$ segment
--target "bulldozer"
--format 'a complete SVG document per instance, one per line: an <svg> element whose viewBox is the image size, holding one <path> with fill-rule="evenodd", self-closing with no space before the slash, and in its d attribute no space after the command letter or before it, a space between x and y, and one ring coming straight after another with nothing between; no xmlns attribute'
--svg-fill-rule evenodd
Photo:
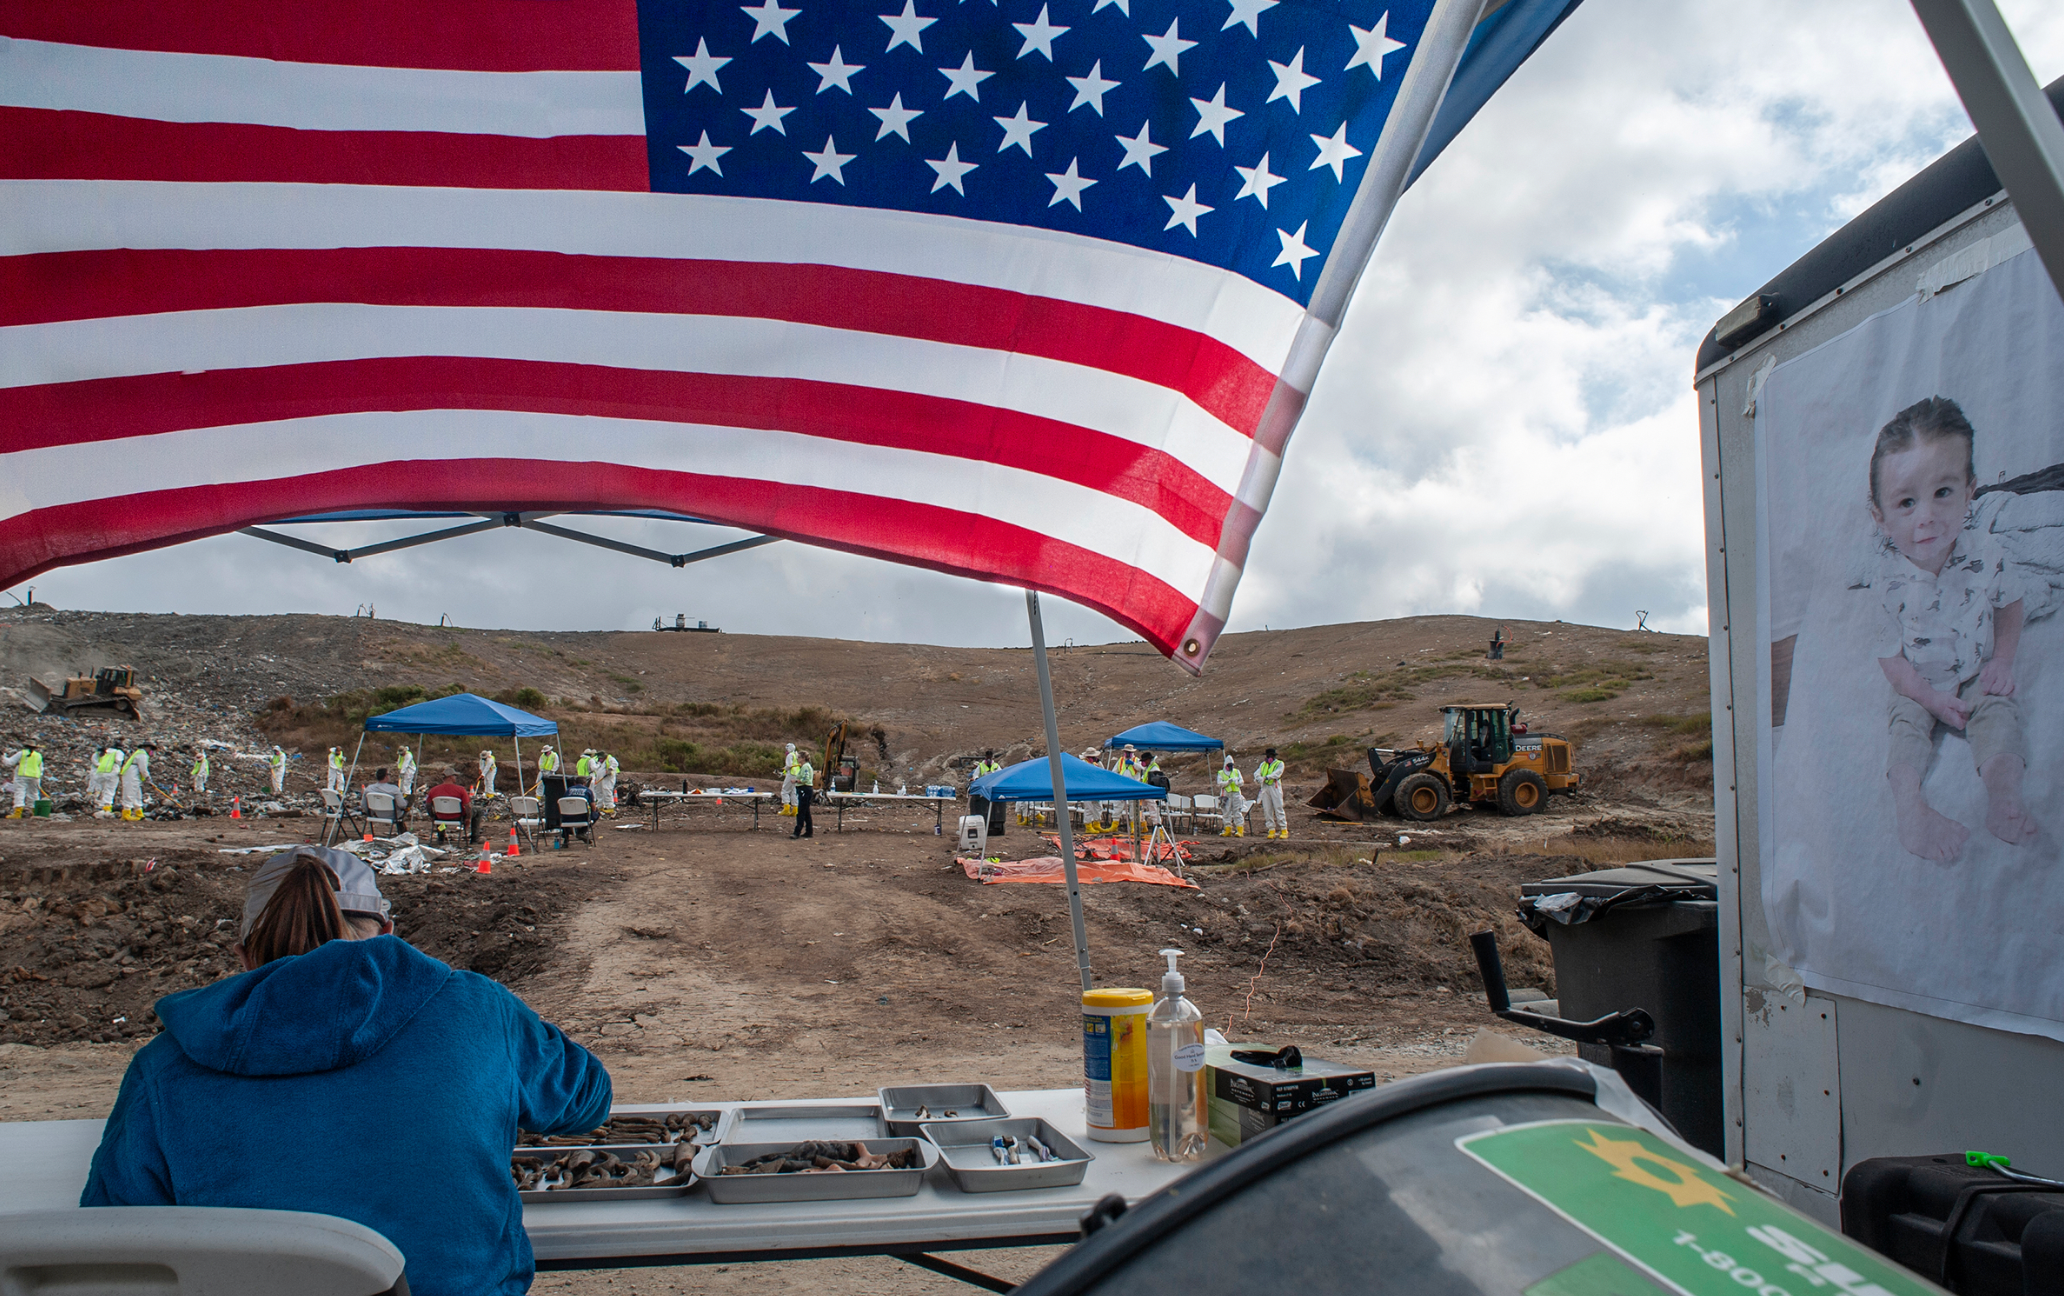
<svg viewBox="0 0 2064 1296"><path fill-rule="evenodd" d="M97 669L92 676L74 676L66 679L61 690L54 689L33 675L29 679L31 701L38 711L70 715L91 710L106 710L127 718L142 718L143 695L132 667L122 666Z"/></svg>
<svg viewBox="0 0 2064 1296"><path fill-rule="evenodd" d="M1495 805L1507 816L1525 816L1540 810L1551 792L1574 790L1579 784L1571 744L1561 736L1528 733L1516 706L1505 704L1458 704L1441 707L1444 723L1441 742L1407 749L1369 748L1370 773L1331 769L1327 783L1306 803L1328 819L1360 823L1385 810L1418 823L1439 819L1457 801Z"/></svg>

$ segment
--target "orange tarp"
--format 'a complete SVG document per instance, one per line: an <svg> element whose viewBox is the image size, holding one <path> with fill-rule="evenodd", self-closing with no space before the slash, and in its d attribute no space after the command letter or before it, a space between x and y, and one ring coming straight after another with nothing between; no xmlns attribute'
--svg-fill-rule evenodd
<svg viewBox="0 0 2064 1296"><path fill-rule="evenodd" d="M1062 862L1058 856L996 864L977 859L957 859L968 877L986 883L1064 883L1065 877ZM1158 866L1129 861L1088 861L1077 864L1077 873L1081 884L1127 881L1195 889L1195 885Z"/></svg>

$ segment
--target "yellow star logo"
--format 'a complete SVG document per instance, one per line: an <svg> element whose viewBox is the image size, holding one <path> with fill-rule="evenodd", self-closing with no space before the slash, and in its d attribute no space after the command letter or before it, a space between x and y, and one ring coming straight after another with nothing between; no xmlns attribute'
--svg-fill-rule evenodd
<svg viewBox="0 0 2064 1296"><path fill-rule="evenodd" d="M1729 1195L1703 1179L1695 1167L1654 1153L1638 1141L1609 1139L1594 1129L1586 1129L1593 1142L1578 1141L1575 1145L1614 1166L1613 1177L1664 1193L1680 1208L1703 1204L1713 1206L1730 1215L1735 1213L1729 1203Z"/></svg>

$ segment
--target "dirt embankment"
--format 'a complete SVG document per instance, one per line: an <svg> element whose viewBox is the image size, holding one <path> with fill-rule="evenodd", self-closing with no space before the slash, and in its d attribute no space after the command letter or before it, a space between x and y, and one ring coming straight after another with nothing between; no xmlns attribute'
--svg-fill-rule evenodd
<svg viewBox="0 0 2064 1296"><path fill-rule="evenodd" d="M756 776L785 741L819 747L832 720L852 719L863 779L885 784L936 782L994 748L1006 762L1035 754L1044 744L1029 652L728 634L471 630L328 617L191 617L0 610L0 687L22 688L26 672L131 663L186 742L215 728L303 750L292 787L313 786L316 762L329 743L356 743L362 714L454 688L513 699L560 722L564 744L615 748L634 773ZM1708 687L1704 639L1572 625L1444 616L1227 635L1202 678L1187 677L1142 643L1059 647L1051 654L1063 745L1075 752L1144 720L1169 719L1224 739L1246 769L1269 744L1280 748L1297 776L1360 761L1364 746L1434 737L1440 703L1464 700L1514 701L1537 728L1570 736L1594 785L1709 801ZM64 727L0 702L0 743ZM1182 791L1209 790L1206 760L1168 761ZM1508 643L1502 661L1487 659L1488 640L1500 630ZM112 742L151 733L150 724L118 727ZM390 760L392 742L372 744L372 763Z"/></svg>

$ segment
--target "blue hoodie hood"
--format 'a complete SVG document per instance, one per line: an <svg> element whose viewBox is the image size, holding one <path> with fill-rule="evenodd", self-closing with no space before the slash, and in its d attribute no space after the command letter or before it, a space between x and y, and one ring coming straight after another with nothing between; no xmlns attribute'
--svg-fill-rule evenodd
<svg viewBox="0 0 2064 1296"><path fill-rule="evenodd" d="M208 986L174 994L158 1001L155 1009L165 1029L190 1060L211 1070L241 1076L281 1076L325 1072L355 1065L378 1053L455 974L450 967L391 935L362 940L333 940L306 954L287 957Z"/></svg>

